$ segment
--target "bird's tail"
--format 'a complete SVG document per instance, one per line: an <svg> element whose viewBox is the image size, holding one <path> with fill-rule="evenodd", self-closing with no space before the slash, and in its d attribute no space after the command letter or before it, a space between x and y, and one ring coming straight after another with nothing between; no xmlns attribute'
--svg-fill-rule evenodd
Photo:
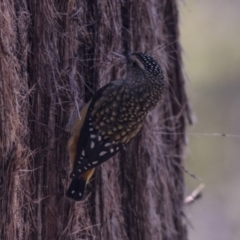
<svg viewBox="0 0 240 240"><path fill-rule="evenodd" d="M76 201L81 201L83 196L86 184L88 183L93 174L95 170L94 168L87 171L81 175L80 174L79 178L72 179L72 181L67 191L66 195L70 198Z"/></svg>
<svg viewBox="0 0 240 240"><path fill-rule="evenodd" d="M86 182L84 178L80 178L76 179L73 179L67 191L66 195L70 198L71 198L76 201L81 201L82 199L85 188Z"/></svg>

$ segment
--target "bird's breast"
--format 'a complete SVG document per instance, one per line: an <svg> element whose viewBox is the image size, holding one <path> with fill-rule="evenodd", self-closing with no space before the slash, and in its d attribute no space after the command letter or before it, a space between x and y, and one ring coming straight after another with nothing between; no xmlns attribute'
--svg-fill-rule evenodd
<svg viewBox="0 0 240 240"><path fill-rule="evenodd" d="M99 132L104 139L109 138L116 142L126 143L130 141L140 130L143 124L144 119L151 108L153 108L157 101L158 97L153 88L150 88L149 86L129 84L124 84L116 89L108 89L104 92L94 108L91 114L93 121L94 126Z"/></svg>

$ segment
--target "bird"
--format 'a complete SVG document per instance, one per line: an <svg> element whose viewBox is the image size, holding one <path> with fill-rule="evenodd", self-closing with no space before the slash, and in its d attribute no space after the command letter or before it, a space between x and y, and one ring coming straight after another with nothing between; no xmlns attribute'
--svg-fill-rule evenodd
<svg viewBox="0 0 240 240"><path fill-rule="evenodd" d="M78 117L73 125L71 132L71 136L68 142L68 149L72 163L72 171L69 177L72 179L66 194L70 198L76 201L81 201L84 193L85 187L93 175L96 167L106 161L124 148L125 145L139 133L143 125L148 112L154 108L163 94L165 82L163 71L158 62L149 55L145 53L137 52L125 54L126 62L126 73L124 78L110 82L95 92L92 98L85 106L80 113L80 117Z"/></svg>

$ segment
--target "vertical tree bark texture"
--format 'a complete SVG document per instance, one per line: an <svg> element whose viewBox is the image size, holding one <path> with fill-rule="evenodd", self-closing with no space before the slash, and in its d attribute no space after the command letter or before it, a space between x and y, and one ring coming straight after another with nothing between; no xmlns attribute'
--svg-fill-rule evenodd
<svg viewBox="0 0 240 240"><path fill-rule="evenodd" d="M187 240L183 205L184 182L182 168L182 161L185 144L185 121L188 109L181 67L181 52L178 33L178 12L176 0L127 0L123 1L93 0L30 0L2 0L0 4L0 216L0 239L65 239L140 240ZM125 51L134 51L147 52L159 61L165 73L167 85L162 101L158 105L148 116L142 132L121 153L99 167L85 195L85 201L76 203L65 197L65 192L69 182L70 161L66 148L69 135L64 128L73 111L78 112L100 86L116 79L122 74L120 62L116 54Z"/></svg>

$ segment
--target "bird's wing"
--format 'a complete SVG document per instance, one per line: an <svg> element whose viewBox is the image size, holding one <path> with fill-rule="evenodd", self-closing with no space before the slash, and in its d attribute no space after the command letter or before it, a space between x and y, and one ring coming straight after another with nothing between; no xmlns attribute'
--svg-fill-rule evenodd
<svg viewBox="0 0 240 240"><path fill-rule="evenodd" d="M135 97L131 93L129 86L124 80L118 80L111 83L98 90L92 99L87 112L79 139L77 149L77 153L73 171L71 175L72 178L76 178L80 174L104 162L121 150L126 143L128 142L138 133L142 126L142 120L145 115L139 117L134 114L135 110L131 103Z"/></svg>
<svg viewBox="0 0 240 240"><path fill-rule="evenodd" d="M91 101L80 111L80 116L76 114L75 115L68 124L68 130L70 131L71 135L71 136L68 142L68 149L70 156L71 161L72 163L72 167L75 165L77 150L78 143L79 137L81 133L82 127L84 123L86 116L88 110L90 105ZM85 187L91 178L96 168L92 168L81 174L78 174L77 178L76 178L72 180L66 193L67 196L77 201L79 201L82 199Z"/></svg>

